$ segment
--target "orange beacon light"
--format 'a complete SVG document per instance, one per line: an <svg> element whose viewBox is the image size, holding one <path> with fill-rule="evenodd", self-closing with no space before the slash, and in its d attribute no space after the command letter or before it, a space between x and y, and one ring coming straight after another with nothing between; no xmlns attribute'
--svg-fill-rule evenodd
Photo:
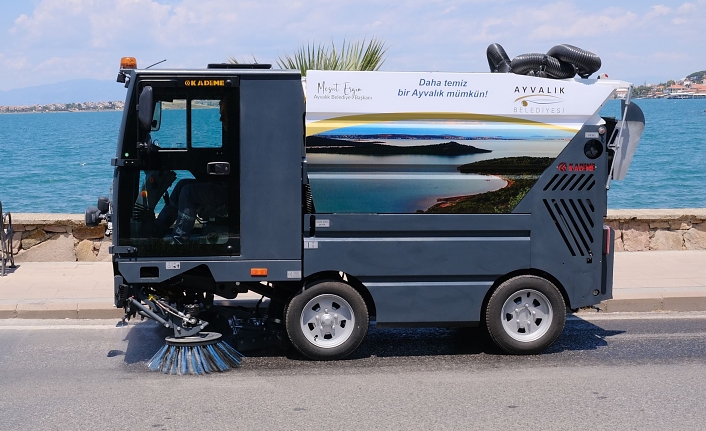
<svg viewBox="0 0 706 431"><path fill-rule="evenodd" d="M135 58L133 57L123 57L121 58L120 67L122 69L136 69L137 67L137 63Z"/></svg>

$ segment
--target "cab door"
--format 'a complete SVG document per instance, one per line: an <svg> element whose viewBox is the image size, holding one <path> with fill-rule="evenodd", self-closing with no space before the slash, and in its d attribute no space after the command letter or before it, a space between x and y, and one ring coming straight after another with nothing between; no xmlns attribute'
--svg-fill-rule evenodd
<svg viewBox="0 0 706 431"><path fill-rule="evenodd" d="M154 79L139 81L137 91L139 95L146 89L152 92L154 117L149 131L137 124L136 131L137 168L121 174L118 206L122 223L119 230L119 245L135 247L137 256L150 257L189 256L236 256L240 254L240 233L239 88L236 80L228 79L229 85L190 86L190 80L164 80ZM209 78L208 83L225 83L226 80Z"/></svg>

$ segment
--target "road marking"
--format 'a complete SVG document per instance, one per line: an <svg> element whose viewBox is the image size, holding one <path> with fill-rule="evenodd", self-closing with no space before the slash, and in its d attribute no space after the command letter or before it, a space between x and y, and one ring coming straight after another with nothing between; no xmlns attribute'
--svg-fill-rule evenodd
<svg viewBox="0 0 706 431"><path fill-rule="evenodd" d="M122 327L117 327L114 325L42 325L20 326L4 326L0 325L0 331L5 330L22 330L26 331L37 330L67 330L82 329L99 330L114 329L133 328L128 326Z"/></svg>
<svg viewBox="0 0 706 431"><path fill-rule="evenodd" d="M589 321L612 320L691 320L706 319L706 312L657 312L651 313L647 312L643 313L600 313L581 313L567 316L567 321Z"/></svg>
<svg viewBox="0 0 706 431"><path fill-rule="evenodd" d="M40 330L69 330L78 329L97 330L120 329L132 329L136 328L143 329L153 329L159 326L156 322L148 321L142 322L138 321L132 323L128 322L125 326L118 326L119 320L77 320L64 319L60 320L20 319L8 319L6 320L0 320L0 331L5 330L21 330L25 331Z"/></svg>
<svg viewBox="0 0 706 431"><path fill-rule="evenodd" d="M706 332L696 332L694 333L658 333L642 334L628 333L618 334L602 337L604 339L608 341L639 340L648 340L653 339L657 340L670 339L706 339Z"/></svg>
<svg viewBox="0 0 706 431"><path fill-rule="evenodd" d="M143 322L129 323L125 326L116 326L116 320L108 320L103 323L83 323L87 320L66 321L67 319L56 320L42 319L7 319L0 321L0 331L5 330L59 330L82 329L99 330L132 328L151 329L160 326L153 322ZM573 322L587 321L585 322L623 320L706 320L706 312L658 312L653 313L583 313L568 315L566 321ZM101 322L99 319L93 322Z"/></svg>

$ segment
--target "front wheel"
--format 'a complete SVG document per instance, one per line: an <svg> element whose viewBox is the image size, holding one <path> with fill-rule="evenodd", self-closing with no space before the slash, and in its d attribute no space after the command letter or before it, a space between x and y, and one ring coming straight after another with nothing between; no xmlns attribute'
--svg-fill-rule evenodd
<svg viewBox="0 0 706 431"><path fill-rule="evenodd" d="M540 277L528 275L522 275L508 280L500 285L491 296L486 311L486 323L489 334L495 343L506 352L513 354L534 354L539 353L551 345L563 331L566 319L566 308L564 300L558 289L549 281Z"/></svg>
<svg viewBox="0 0 706 431"><path fill-rule="evenodd" d="M369 324L368 310L364 300L358 292L350 286L342 282L326 281L313 285L294 297L287 306L285 319L287 332L292 343L299 352L311 359L318 360L331 360L343 358L351 353L358 347L365 337Z"/></svg>

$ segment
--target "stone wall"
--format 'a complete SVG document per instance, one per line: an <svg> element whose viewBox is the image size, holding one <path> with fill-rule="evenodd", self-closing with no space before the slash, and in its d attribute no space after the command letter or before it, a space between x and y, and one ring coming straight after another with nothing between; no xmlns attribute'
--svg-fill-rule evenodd
<svg viewBox="0 0 706 431"><path fill-rule="evenodd" d="M108 248L111 244L111 239L105 235L106 231L106 223L93 227L85 226L83 215L65 214L42 214L12 213L12 223L14 232L13 239L13 246L16 262L43 261L111 261Z"/></svg>
<svg viewBox="0 0 706 431"><path fill-rule="evenodd" d="M616 231L615 250L620 251L680 250L706 250L706 209L659 209L657 210L609 210L605 222Z"/></svg>
<svg viewBox="0 0 706 431"><path fill-rule="evenodd" d="M105 235L106 227L105 223L95 227L86 227L83 215L67 214L39 214L20 213L12 215L14 232L13 245L17 262L30 261L110 261L108 250L112 240ZM609 210L605 222L616 231L615 250L632 252L656 250L706 250L706 209L660 209L658 210Z"/></svg>

